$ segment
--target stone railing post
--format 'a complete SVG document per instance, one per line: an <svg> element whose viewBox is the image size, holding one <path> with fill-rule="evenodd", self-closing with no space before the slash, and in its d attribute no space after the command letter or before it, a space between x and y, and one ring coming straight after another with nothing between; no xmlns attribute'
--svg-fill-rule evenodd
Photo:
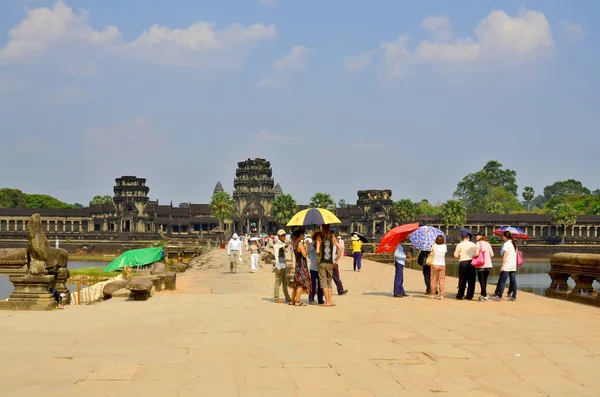
<svg viewBox="0 0 600 397"><path fill-rule="evenodd" d="M582 303L600 305L600 298L594 288L593 285L594 280L600 280L600 255L596 254L581 254L559 253L552 256L550 261L551 267L549 274L552 280L550 287L545 292L545 296L573 301ZM569 292L567 281L570 276L575 282L575 287Z"/></svg>

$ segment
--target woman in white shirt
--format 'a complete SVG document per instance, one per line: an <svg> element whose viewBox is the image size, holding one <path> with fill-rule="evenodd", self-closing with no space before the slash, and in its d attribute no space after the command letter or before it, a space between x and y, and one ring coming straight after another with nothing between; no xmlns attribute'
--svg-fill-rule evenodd
<svg viewBox="0 0 600 397"><path fill-rule="evenodd" d="M443 299L445 291L445 256L447 252L447 248L444 236L440 235L436 237L435 245L434 243L431 248L433 256L433 262L431 268L431 283L430 298L434 297L437 289L439 300Z"/></svg>
<svg viewBox="0 0 600 397"><path fill-rule="evenodd" d="M518 247L510 231L505 231L503 235L504 241L503 248L503 259L499 282L499 286L497 294L491 298L496 301L501 301L507 278L510 278L510 282L512 290L512 294L508 300L511 301L516 301L517 289L516 275L517 265L517 253Z"/></svg>

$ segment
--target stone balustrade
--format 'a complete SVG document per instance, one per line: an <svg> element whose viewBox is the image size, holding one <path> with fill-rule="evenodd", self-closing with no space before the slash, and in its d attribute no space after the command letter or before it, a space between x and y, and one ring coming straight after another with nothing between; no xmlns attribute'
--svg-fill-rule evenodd
<svg viewBox="0 0 600 397"><path fill-rule="evenodd" d="M546 296L554 298L561 299L600 306L600 297L593 287L594 280L600 280L600 254L587 254L557 253L551 257L550 263L551 267L549 274L552 280L550 287L545 292ZM575 282L575 287L569 291L567 280L571 277Z"/></svg>

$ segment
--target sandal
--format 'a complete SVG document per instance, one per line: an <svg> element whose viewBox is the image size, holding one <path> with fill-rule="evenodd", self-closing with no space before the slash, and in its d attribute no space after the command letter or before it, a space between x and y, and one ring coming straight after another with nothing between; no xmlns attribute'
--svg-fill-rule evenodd
<svg viewBox="0 0 600 397"><path fill-rule="evenodd" d="M304 306L306 305L302 302L299 302L294 305L296 306Z"/></svg>

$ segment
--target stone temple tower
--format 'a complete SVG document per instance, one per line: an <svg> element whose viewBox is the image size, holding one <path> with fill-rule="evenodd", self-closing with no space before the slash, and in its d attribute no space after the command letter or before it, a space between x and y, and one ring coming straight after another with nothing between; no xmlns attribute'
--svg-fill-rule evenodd
<svg viewBox="0 0 600 397"><path fill-rule="evenodd" d="M116 184L114 188L114 195L113 200L117 213L117 217L121 219L118 227L118 231L123 232L148 232L148 220L144 210L149 201L148 194L150 189L146 185L146 179L133 176L123 176L116 179Z"/></svg>
<svg viewBox="0 0 600 397"><path fill-rule="evenodd" d="M270 162L263 159L257 158L239 162L234 181L234 187L233 198L236 204L237 216L235 220L234 228L239 232L246 233L264 233L271 232L274 227L271 216L271 211L272 203L275 197L274 184Z"/></svg>

